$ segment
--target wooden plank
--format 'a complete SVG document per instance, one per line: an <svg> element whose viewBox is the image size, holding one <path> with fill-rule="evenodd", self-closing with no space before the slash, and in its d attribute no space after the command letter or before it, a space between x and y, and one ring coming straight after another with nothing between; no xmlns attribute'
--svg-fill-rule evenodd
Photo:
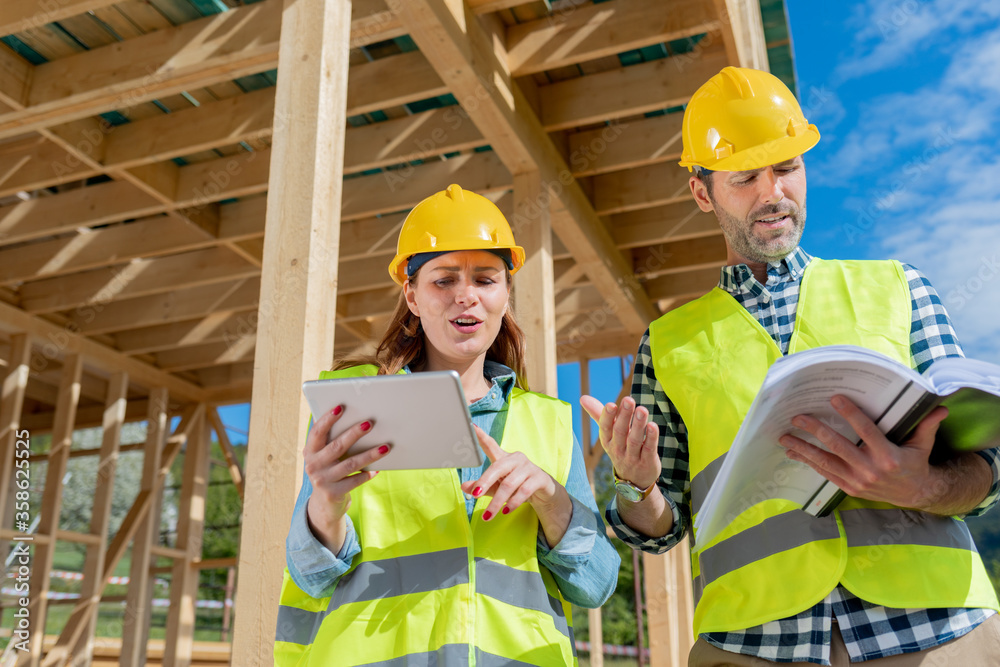
<svg viewBox="0 0 1000 667"><path fill-rule="evenodd" d="M170 598L170 607L167 615L165 663L173 665L189 665L192 657L196 603L198 596L199 571L191 566L201 556L209 466L210 427L205 416L203 409L185 451L178 514L176 548L184 553L184 557L175 561L171 579Z"/></svg>
<svg viewBox="0 0 1000 667"><path fill-rule="evenodd" d="M583 325L570 327L560 332L558 336L558 363L568 363L582 359L596 359L634 354L638 344L638 337L634 334L623 329L607 329L599 331L595 328L589 328ZM585 316L581 316L584 320L583 324L589 321Z"/></svg>
<svg viewBox="0 0 1000 667"><path fill-rule="evenodd" d="M470 9L477 14L482 14L500 11L538 2L538 0L466 0Z"/></svg>
<svg viewBox="0 0 1000 667"><path fill-rule="evenodd" d="M727 256L726 243L721 233L701 238L679 240L636 249L633 253L633 264L635 275L641 279L648 279L670 274L694 271L700 269L717 268L725 265Z"/></svg>
<svg viewBox="0 0 1000 667"><path fill-rule="evenodd" d="M235 278L255 276L259 270L227 249L217 247L164 257L138 260L125 265L78 273L74 275L43 279L24 284L21 289L23 310L32 313L44 313L70 309L122 299L159 293L173 289L230 281Z"/></svg>
<svg viewBox="0 0 1000 667"><path fill-rule="evenodd" d="M257 312L255 308L232 312L212 312L204 317L171 324L143 328L120 332L115 336L118 349L129 354L139 354L222 341L234 341L247 334L256 330Z"/></svg>
<svg viewBox="0 0 1000 667"><path fill-rule="evenodd" d="M169 350L155 354L155 362L158 367L174 373L181 371L252 360L257 336L252 332L235 339L219 343L212 343Z"/></svg>
<svg viewBox="0 0 1000 667"><path fill-rule="evenodd" d="M0 117L0 139L113 110L132 117L144 102L275 68L277 61L280 0L269 0L242 7L36 66L25 107ZM447 90L419 52L409 52L352 67L348 106L351 116L444 94Z"/></svg>
<svg viewBox="0 0 1000 667"><path fill-rule="evenodd" d="M37 533L52 538L58 529L62 498L63 482L71 445L83 363L81 355L72 353L67 356L59 389L59 400L56 410L56 422L52 437ZM55 545L53 541L36 544L31 575L29 612L38 627L44 627L47 609L47 602ZM43 632L31 633L29 640L29 654L34 665L41 659Z"/></svg>
<svg viewBox="0 0 1000 667"><path fill-rule="evenodd" d="M510 70L516 76L522 76L618 54L627 51L705 33L718 27L719 23L714 11L702 0L675 0L666 5L662 0L620 0L609 4L604 3L579 7L569 12L558 12L550 16L510 26L505 33Z"/></svg>
<svg viewBox="0 0 1000 667"><path fill-rule="evenodd" d="M715 214L702 212L693 201L688 201L612 215L609 219L609 225L616 243L620 248L630 248L686 238L698 238L722 233Z"/></svg>
<svg viewBox="0 0 1000 667"><path fill-rule="evenodd" d="M122 168L170 159L251 139L256 136L270 135L274 112L274 89L267 88L172 113L115 127L106 135L104 161L107 165Z"/></svg>
<svg viewBox="0 0 1000 667"><path fill-rule="evenodd" d="M682 105L703 83L726 65L725 53L713 50L705 50L696 57L676 56L573 79L540 87L541 122L549 132L622 118Z"/></svg>
<svg viewBox="0 0 1000 667"><path fill-rule="evenodd" d="M300 384L331 364L334 339L333 318L313 318L316 306L335 310L342 198L350 34L350 3L333 3L322 0L286 0L282 17L276 118L302 118L296 123L276 123L268 198L260 310L249 437L244 515L257 517L243 525L240 549L240 592L237 602L232 664L251 665L272 654L284 553L272 546L284 540L302 466L301 447L307 431L308 409L301 397ZM275 435L279 432L296 444L294 455Z"/></svg>
<svg viewBox="0 0 1000 667"><path fill-rule="evenodd" d="M713 4L720 21L721 35L730 65L769 71L766 40L764 35L760 5L757 0L713 0Z"/></svg>
<svg viewBox="0 0 1000 667"><path fill-rule="evenodd" d="M217 239L207 236L203 231L177 219L160 215L97 230L85 229L75 236L63 237L8 249L0 248L0 284L13 284L108 266L127 260L199 249L217 243Z"/></svg>
<svg viewBox="0 0 1000 667"><path fill-rule="evenodd" d="M659 163L600 175L593 178L593 198L595 210L601 215L607 215L686 201L692 199L688 182L690 175L685 168L680 167L673 163Z"/></svg>
<svg viewBox="0 0 1000 667"><path fill-rule="evenodd" d="M568 137L571 168L576 176L587 176L662 162L679 161L682 147L681 134L682 113L671 113L663 115L624 122L614 122L602 128L574 133Z"/></svg>
<svg viewBox="0 0 1000 667"><path fill-rule="evenodd" d="M210 407L207 412L210 424L215 432L216 436L229 470L232 479L242 501L244 494L243 472L236 457L224 424L215 407Z"/></svg>
<svg viewBox="0 0 1000 667"><path fill-rule="evenodd" d="M0 7L0 35L9 35L34 28L40 28L48 24L91 11L97 10L114 4L121 0L60 0L53 2L47 2L43 0L5 0Z"/></svg>
<svg viewBox="0 0 1000 667"><path fill-rule="evenodd" d="M37 197L8 206L0 207L0 242L8 244L56 235L84 226L92 226L155 214L163 210L163 205L128 182L111 181L45 197Z"/></svg>
<svg viewBox="0 0 1000 667"><path fill-rule="evenodd" d="M350 47L355 48L398 37L406 34L406 28L395 14L386 5L385 0L352 0L352 15Z"/></svg>
<svg viewBox="0 0 1000 667"><path fill-rule="evenodd" d="M666 554L643 554L643 567L651 664L681 667L687 664L687 656L693 643L693 598L688 551L687 538Z"/></svg>
<svg viewBox="0 0 1000 667"><path fill-rule="evenodd" d="M605 296L616 305L617 316L630 330L643 331L656 313L637 282L629 277L624 260L614 247L609 234L595 213L585 193L573 177L562 155L553 144L517 85L513 83L506 65L506 55L478 20L462 11L455 13L445 0L419 0L399 5L397 10L409 28L412 37L451 89L473 121L510 171L515 174L538 170L546 186L548 199L558 199L570 215L564 219L568 224L553 219L553 229L582 265Z"/></svg>
<svg viewBox="0 0 1000 667"><path fill-rule="evenodd" d="M97 610L106 582L101 582L100 578L103 573L106 550L105 538L109 528L112 495L120 443L121 429L124 422L128 383L127 373L117 372L112 375L109 385L104 418L98 468L89 534L97 540L87 547L79 600L74 607L54 646L48 650L42 663L43 667L64 666L72 656L74 662L88 662L93 654Z"/></svg>
<svg viewBox="0 0 1000 667"><path fill-rule="evenodd" d="M28 447L27 440L32 431L21 431L22 421L21 417L29 374L31 351L31 341L26 334L20 333L11 336L10 353L6 360L5 374L0 395L0 476L0 527L14 526L15 493L18 489L18 480L24 480L23 476L15 479L15 471L19 469L17 462L24 456L16 454ZM0 543L0 561L5 563L11 544L6 539Z"/></svg>
<svg viewBox="0 0 1000 667"><path fill-rule="evenodd" d="M172 393L182 399L197 400L202 396L203 390L197 386L82 336L67 328L58 326L5 303L0 303L0 328L17 332L26 332L42 340L51 341L70 357L80 354L87 356L89 363L93 363L105 369L113 369L127 372L133 381L144 386L162 385L168 387Z"/></svg>
<svg viewBox="0 0 1000 667"><path fill-rule="evenodd" d="M150 394L150 407L141 486L139 494L122 525L126 532L120 529L113 542L118 548L112 551L120 557L129 541L134 541L130 566L130 584L127 592L122 634L121 666L137 667L144 664L152 590L149 578L152 548L155 541L161 513L159 498L162 494L164 478L181 446L187 442L192 431L199 424L204 411L204 404L191 404L170 439L166 440L168 425L166 409L168 395L163 388L154 388Z"/></svg>
<svg viewBox="0 0 1000 667"><path fill-rule="evenodd" d="M30 89L34 66L12 50L5 44L0 44L0 102L14 109L20 109L27 101ZM1 7L6 8L6 4ZM1 33L6 35L11 33Z"/></svg>
<svg viewBox="0 0 1000 667"><path fill-rule="evenodd" d="M713 268L703 268L688 272L664 275L647 281L646 288L652 300L675 299L681 297L695 297L703 295L714 287L718 282L720 274L719 267Z"/></svg>
<svg viewBox="0 0 1000 667"><path fill-rule="evenodd" d="M552 257L552 229L547 197L542 199L542 184L538 171L514 175L514 199L515 213L511 222L516 241L524 248L526 257L525 263L516 276L514 306L517 320L529 343L526 348L525 361L528 387L533 391L557 397L556 336Z"/></svg>
<svg viewBox="0 0 1000 667"><path fill-rule="evenodd" d="M4 165L0 173L0 198L14 195L20 191L31 191L89 177L96 175L99 171L76 160L70 160L70 155L64 150L41 137L35 137L24 141L0 146L0 164ZM74 166L68 166L71 161Z"/></svg>
<svg viewBox="0 0 1000 667"><path fill-rule="evenodd" d="M257 277L191 288L176 289L153 296L132 298L105 304L102 308L71 313L69 326L82 333L90 335L182 321L207 315L213 312L228 312L256 307L260 290L260 281Z"/></svg>

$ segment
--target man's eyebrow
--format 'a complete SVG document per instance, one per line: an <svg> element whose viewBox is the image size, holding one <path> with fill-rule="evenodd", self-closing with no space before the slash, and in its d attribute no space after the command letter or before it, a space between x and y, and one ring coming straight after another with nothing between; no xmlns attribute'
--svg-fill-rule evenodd
<svg viewBox="0 0 1000 667"><path fill-rule="evenodd" d="M762 167L757 169L742 171L738 171L730 172L735 176L744 176L759 173L768 167ZM778 167L787 166L794 164L797 158L792 158L792 159L769 165L768 166Z"/></svg>

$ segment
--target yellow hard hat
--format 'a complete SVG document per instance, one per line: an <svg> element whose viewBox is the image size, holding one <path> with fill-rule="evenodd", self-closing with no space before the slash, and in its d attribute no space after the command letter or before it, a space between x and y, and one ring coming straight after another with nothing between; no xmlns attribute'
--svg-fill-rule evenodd
<svg viewBox="0 0 1000 667"><path fill-rule="evenodd" d="M395 282L402 286L406 280L406 261L412 256L419 253L456 251L463 250L510 250L510 273L515 273L524 263L525 254L523 248L516 245L510 226L499 208L487 198L452 183L446 190L434 194L417 204L406 217L399 234L396 255L388 267L389 272Z"/></svg>
<svg viewBox="0 0 1000 667"><path fill-rule="evenodd" d="M789 160L811 149L821 139L817 128L806 120L797 101L788 88L776 77L769 73L748 68L726 67L696 90L684 113L682 128L683 150L680 165L692 170L695 166L715 171L748 171Z"/></svg>

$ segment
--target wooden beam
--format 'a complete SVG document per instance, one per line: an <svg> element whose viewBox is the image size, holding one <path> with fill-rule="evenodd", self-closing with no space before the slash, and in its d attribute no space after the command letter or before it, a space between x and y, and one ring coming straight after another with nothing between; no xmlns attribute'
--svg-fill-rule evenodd
<svg viewBox="0 0 1000 667"><path fill-rule="evenodd" d="M695 271L702 269L717 269L726 263L727 253L725 241L721 233L701 238L679 240L636 249L633 253L634 274L641 279L648 279L670 274Z"/></svg>
<svg viewBox="0 0 1000 667"><path fill-rule="evenodd" d="M236 339L220 343L214 343L174 349L155 354L157 366L165 370L175 372L251 360L253 359L256 337L255 332L251 332Z"/></svg>
<svg viewBox="0 0 1000 667"><path fill-rule="evenodd" d="M234 312L257 307L260 290L259 277L238 280L197 287L176 289L151 296L131 298L107 303L100 307L71 313L68 326L81 333L89 335L140 328L204 317L212 313Z"/></svg>
<svg viewBox="0 0 1000 667"><path fill-rule="evenodd" d="M597 129L574 133L568 136L570 161L575 177L588 176L661 162L671 162L679 160L682 148L681 133L682 113L672 113L636 120L616 121Z"/></svg>
<svg viewBox="0 0 1000 667"><path fill-rule="evenodd" d="M514 176L514 197L515 213L511 225L516 231L515 239L524 248L526 256L525 264L517 274L514 303L516 317L528 342L525 358L528 386L533 391L557 397L557 376L555 316L552 257L552 229L548 206L538 205L543 183L537 171Z"/></svg>
<svg viewBox="0 0 1000 667"><path fill-rule="evenodd" d="M687 663L687 656L694 643L693 630L693 595L687 537L671 551L661 555L643 553L643 566L651 665L683 665Z"/></svg>
<svg viewBox="0 0 1000 667"><path fill-rule="evenodd" d="M74 426L74 418L79 397L79 388L83 365L80 354L69 354L66 359L59 391L59 401L56 411L56 422L49 454L46 477L37 531L39 535L48 536L50 541L36 544L31 575L29 612L40 628L45 626L50 577L55 549L54 539L59 526L62 497L63 483ZM32 663L37 664L42 654L43 632L31 633L29 641L29 651Z"/></svg>
<svg viewBox="0 0 1000 667"><path fill-rule="evenodd" d="M620 0L614 3L585 5L568 12L557 12L552 15L510 26L505 33L510 69L515 76L524 76L597 59L656 44L681 39L715 30L720 23L703 0L676 0L665 7L662 0Z"/></svg>
<svg viewBox="0 0 1000 667"><path fill-rule="evenodd" d="M702 212L692 200L617 214L609 216L609 225L616 243L621 248L630 248L675 240L703 237L722 233L715 214Z"/></svg>
<svg viewBox="0 0 1000 667"><path fill-rule="evenodd" d="M611 329L599 331L595 328L580 327L571 327L567 332L560 332L558 346L559 363L568 363L585 359L597 359L624 356L630 354L634 354L638 346L639 337L622 329Z"/></svg>
<svg viewBox="0 0 1000 667"><path fill-rule="evenodd" d="M70 659L88 661L93 655L97 608L106 583L99 580L103 574L106 551L105 536L107 535L122 426L124 422L128 383L127 373L116 372L112 376L109 386L102 433L102 438L89 535L96 537L96 543L87 546L80 598L62 629L54 646L48 650L42 663L43 667L64 666Z"/></svg>
<svg viewBox="0 0 1000 667"><path fill-rule="evenodd" d="M229 311L207 313L205 317L169 324L123 331L115 335L118 349L129 354L139 354L222 341L234 341L256 330L257 311L255 307L233 312Z"/></svg>
<svg viewBox="0 0 1000 667"><path fill-rule="evenodd" d="M31 352L31 341L27 334L19 333L11 337L10 354L7 360L6 371L0 392L0 475L0 527L6 526L9 507L8 503L10 492L15 487L15 461L23 456L14 453L27 448L27 444L18 447L18 442L26 443L28 433L21 432L21 423L25 392L28 382ZM6 556L6 548L1 555Z"/></svg>
<svg viewBox="0 0 1000 667"><path fill-rule="evenodd" d="M34 68L35 67L5 44L0 44L0 103L16 109L25 104L27 100ZM6 10L8 5L4 4L0 11ZM3 35L12 34L4 32Z"/></svg>
<svg viewBox="0 0 1000 667"><path fill-rule="evenodd" d="M114 110L127 114L131 107L150 100L273 69L277 63L281 0L269 0L241 7L36 66L25 107L0 116L0 139ZM360 65L352 73L350 106L352 115L443 94L440 82L416 51ZM397 23L375 20L358 27L369 38L378 40L401 29ZM22 76L15 67L14 74L0 81Z"/></svg>
<svg viewBox="0 0 1000 667"><path fill-rule="evenodd" d="M477 14L483 14L500 11L505 9L509 9L533 3L539 0L467 0L470 9ZM548 5L550 0L544 0Z"/></svg>
<svg viewBox="0 0 1000 667"><path fill-rule="evenodd" d="M0 197L8 197L16 194L20 191L32 191L75 180L80 180L97 175L100 171L95 167L76 160L70 160L70 154L44 138L37 135L28 139L0 146L0 164L4 165L0 173ZM72 162L73 166L63 166L68 162Z"/></svg>
<svg viewBox="0 0 1000 667"><path fill-rule="evenodd" d="M558 198L571 215L567 226L553 226L555 232L585 268L594 283L618 308L618 316L630 330L643 331L656 313L638 284L628 276L625 263L562 156L550 140L518 86L511 79L503 50L472 14L466 12L464 2L457 11L444 0L414 0L394 7L410 29L410 34L458 99L467 113L511 172L515 174L539 170L544 185L545 205Z"/></svg>
<svg viewBox="0 0 1000 667"><path fill-rule="evenodd" d="M192 657L196 605L200 572L191 565L201 558L209 464L210 427L206 418L206 410L202 411L185 451L178 512L176 547L185 556L175 560L171 578L170 607L167 615L166 636L166 648L163 658L164 664L189 665Z"/></svg>
<svg viewBox="0 0 1000 667"><path fill-rule="evenodd" d="M691 196L688 181L690 175L687 170L672 163L659 163L600 175L593 178L593 197L595 210L601 215L607 215L690 200Z"/></svg>
<svg viewBox="0 0 1000 667"><path fill-rule="evenodd" d="M720 274L720 267L699 269L695 271L664 275L646 282L646 287L651 299L659 300L701 296L713 288L718 282Z"/></svg>
<svg viewBox="0 0 1000 667"><path fill-rule="evenodd" d="M249 438L244 519L240 549L240 592L237 602L232 664L253 665L272 653L280 592L280 576L285 560L282 550L272 548L285 537L302 467L301 449L308 427L308 409L301 395L301 383L331 365L334 342L333 318L314 318L318 306L335 312L341 211L348 203L342 200L351 3L320 0L286 0L282 16L276 117L295 122L276 123L268 194L261 296ZM294 451L282 445L285 437L296 444Z"/></svg>
<svg viewBox="0 0 1000 667"><path fill-rule="evenodd" d="M386 5L385 0L353 0L350 46L354 48L398 37L406 34L406 30L399 19Z"/></svg>
<svg viewBox="0 0 1000 667"><path fill-rule="evenodd" d="M6 0L0 7L0 35L8 35L42 27L48 24L113 5L122 0L60 0L56 2L47 2L43 0Z"/></svg>
<svg viewBox="0 0 1000 667"><path fill-rule="evenodd" d="M563 81L540 87L541 122L549 132L622 118L683 105L698 88L726 65L726 56L722 51L705 50L696 57L687 58L682 61L676 56Z"/></svg>
<svg viewBox="0 0 1000 667"><path fill-rule="evenodd" d="M712 0L721 25L721 35L730 65L769 71L767 48L763 27L760 5L757 0Z"/></svg>
<svg viewBox="0 0 1000 667"><path fill-rule="evenodd" d="M43 279L21 285L22 308L29 313L46 313L102 304L121 299L150 295L173 289L230 281L235 278L253 277L260 271L227 248L216 247L164 257L138 260L122 265L64 276Z"/></svg>
<svg viewBox="0 0 1000 667"><path fill-rule="evenodd" d="M218 240L180 220L160 215L95 230L84 228L74 236L66 236L12 248L0 248L0 284L12 285L41 278L69 274L112 265L126 260L187 251L218 244Z"/></svg>
<svg viewBox="0 0 1000 667"><path fill-rule="evenodd" d="M41 340L51 343L58 353L72 356L82 354L90 361L106 369L114 369L127 372L133 381L144 386L163 385L179 398L186 400L198 400L203 394L203 389L188 382L155 368L78 334L71 330L41 319L6 303L0 303L0 328L15 332L26 332ZM48 356L41 362L48 363Z"/></svg>
<svg viewBox="0 0 1000 667"><path fill-rule="evenodd" d="M217 440L224 456L233 482L237 489L241 500L244 498L244 474L236 457L224 425L215 406L208 409L207 414L211 425L216 434Z"/></svg>

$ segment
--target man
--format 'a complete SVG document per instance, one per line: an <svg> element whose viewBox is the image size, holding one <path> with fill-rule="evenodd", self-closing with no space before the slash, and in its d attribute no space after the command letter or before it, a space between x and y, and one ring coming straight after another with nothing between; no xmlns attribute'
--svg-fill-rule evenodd
<svg viewBox="0 0 1000 667"><path fill-rule="evenodd" d="M823 344L853 344L875 349L923 371L937 358L962 355L950 321L933 287L917 269L897 262L824 261L812 257L798 246L806 216L806 173L802 155L820 140L789 90L774 76L754 70L726 67L696 92L684 113L682 165L694 170L689 187L700 209L716 213L727 244L727 262L716 290L654 321L639 345L630 397L606 406L587 396L581 402L600 426L600 438L614 465L617 493L605 515L619 537L635 548L661 554L683 539L769 366L779 356ZM982 514L1000 497L1000 457L995 449L969 454L940 467L927 463L938 425L948 412L941 407L926 418L907 443L889 443L864 413L841 396L831 402L864 442L860 449L810 416L800 415L791 423L824 443L826 451L788 434L780 438L789 458L808 464L850 495L830 517L816 518L777 500L760 504L753 519L735 522L710 543L692 547L697 641L689 657L689 665L758 665L768 661L846 665L851 660L883 665L996 664L1000 649L1000 620L996 595L961 516Z"/></svg>

